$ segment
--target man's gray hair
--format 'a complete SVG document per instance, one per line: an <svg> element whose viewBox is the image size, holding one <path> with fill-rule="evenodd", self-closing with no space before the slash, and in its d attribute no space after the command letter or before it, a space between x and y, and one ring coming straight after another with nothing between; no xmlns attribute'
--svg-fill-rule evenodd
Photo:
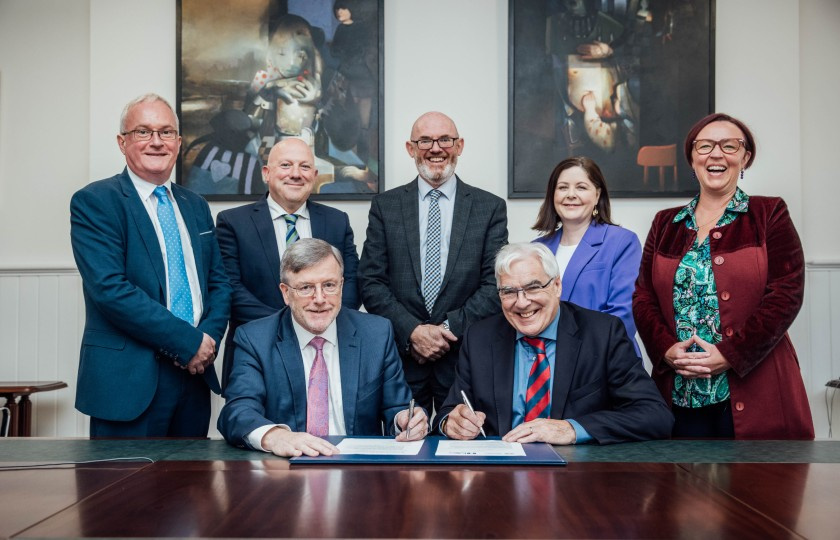
<svg viewBox="0 0 840 540"><path fill-rule="evenodd" d="M498 253L495 260L495 275L498 286L500 274L510 274L511 269L511 265L515 262L533 257L537 257L541 264L546 275L552 278L558 277L560 273L558 264L555 257L547 247L540 243L531 243L523 242L509 244L503 247Z"/></svg>
<svg viewBox="0 0 840 540"><path fill-rule="evenodd" d="M281 282L288 284L287 278L290 273L296 274L305 269L314 266L330 256L334 257L338 263L343 276L344 266L342 256L338 249L321 239L309 238L307 239L301 239L287 247L282 258L280 269L280 274Z"/></svg>
<svg viewBox="0 0 840 540"><path fill-rule="evenodd" d="M120 134L125 133L127 129L125 122L126 118L133 107L142 103L157 102L161 102L167 106L172 112L175 118L176 130L180 131L179 126L179 119L173 108L168 101L161 96L155 93L147 93L133 99L126 104L122 111L120 118Z"/></svg>

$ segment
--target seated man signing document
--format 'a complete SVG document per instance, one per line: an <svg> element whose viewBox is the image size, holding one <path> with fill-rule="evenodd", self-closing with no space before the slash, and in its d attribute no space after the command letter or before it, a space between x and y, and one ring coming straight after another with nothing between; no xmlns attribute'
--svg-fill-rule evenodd
<svg viewBox="0 0 840 540"><path fill-rule="evenodd" d="M321 437L329 435L382 435L382 426L399 441L421 440L428 431L427 415L421 407L415 408L413 417L409 418L410 391L405 381L390 322L381 317L341 308L343 273L341 253L322 239L301 239L286 249L281 262L281 290L286 306L274 315L244 324L235 333L236 348L230 379L225 391L226 403L220 414L218 428L230 444L271 452L280 456L327 455L338 453L338 449Z"/></svg>
<svg viewBox="0 0 840 540"><path fill-rule="evenodd" d="M621 320L614 316L586 309L561 300L561 276L554 256L543 244L521 243L504 246L495 259L495 274L503 312L472 325L464 335L455 381L439 415L438 429L452 439L470 440L478 436L482 427L487 436L502 435L504 441L525 443L576 444L591 442L602 444L669 437L673 417L637 356Z"/></svg>

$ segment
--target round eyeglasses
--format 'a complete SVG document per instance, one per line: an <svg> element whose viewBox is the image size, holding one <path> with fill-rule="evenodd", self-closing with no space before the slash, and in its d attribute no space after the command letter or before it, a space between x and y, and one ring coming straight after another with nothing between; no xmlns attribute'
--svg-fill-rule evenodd
<svg viewBox="0 0 840 540"><path fill-rule="evenodd" d="M342 281L328 281L318 284L305 284L298 287L294 287L288 284L285 286L294 291L297 296L302 297L311 297L315 295L317 290L319 287L324 295L329 296L340 294Z"/></svg>

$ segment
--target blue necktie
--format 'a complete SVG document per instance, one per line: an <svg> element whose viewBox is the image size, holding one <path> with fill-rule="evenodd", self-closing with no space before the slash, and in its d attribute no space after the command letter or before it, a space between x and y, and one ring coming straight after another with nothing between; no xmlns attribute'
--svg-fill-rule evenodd
<svg viewBox="0 0 840 540"><path fill-rule="evenodd" d="M299 235L296 229L296 222L299 217L297 214L284 214L283 217L285 221L287 226L286 237L286 245L287 247L291 245L299 239Z"/></svg>
<svg viewBox="0 0 840 540"><path fill-rule="evenodd" d="M438 200L443 193L438 190L431 190L429 194L430 203L428 212L427 235L425 266L423 285L423 293L425 305L430 316L440 289L442 281L441 262L441 214Z"/></svg>
<svg viewBox="0 0 840 540"><path fill-rule="evenodd" d="M191 324L193 323L193 306L190 288L188 280L180 234L173 207L167 193L166 186L159 186L153 191L158 200L157 215L165 241L168 275L168 280L170 311L179 318Z"/></svg>

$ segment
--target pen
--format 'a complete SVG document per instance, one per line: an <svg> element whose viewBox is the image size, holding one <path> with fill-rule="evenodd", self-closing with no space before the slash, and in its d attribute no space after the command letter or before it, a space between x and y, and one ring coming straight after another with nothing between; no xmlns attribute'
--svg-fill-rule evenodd
<svg viewBox="0 0 840 540"><path fill-rule="evenodd" d="M413 397L410 401L409 408L409 417L406 428L406 435L407 439L411 435L410 430L410 424L412 417L413 419L414 412L415 400Z"/></svg>
<svg viewBox="0 0 840 540"><path fill-rule="evenodd" d="M461 392L462 398L464 402L464 403L469 409L473 414L475 414L475 410L473 408L464 391L462 389ZM482 436L486 438L486 436L485 432L481 426L480 428L480 432Z"/></svg>

